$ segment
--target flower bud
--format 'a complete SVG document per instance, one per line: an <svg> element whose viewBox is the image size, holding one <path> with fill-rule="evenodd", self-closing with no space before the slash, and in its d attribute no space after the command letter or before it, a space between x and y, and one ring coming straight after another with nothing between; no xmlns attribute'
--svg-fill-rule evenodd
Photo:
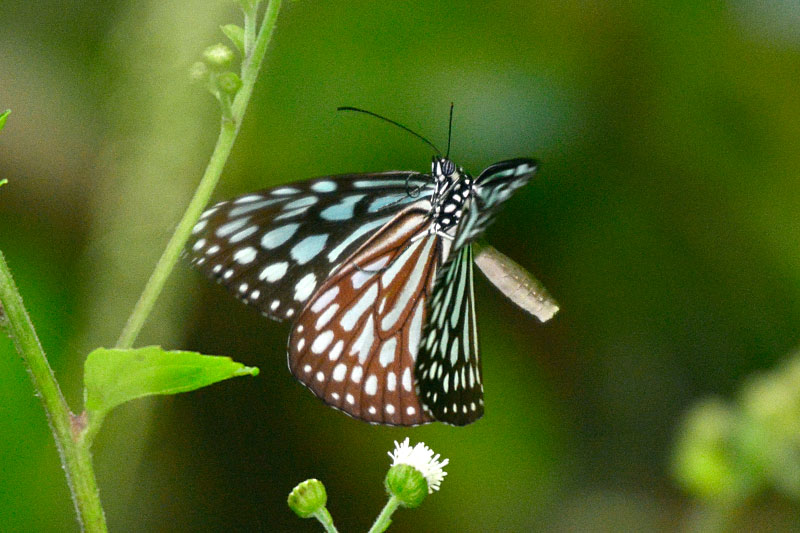
<svg viewBox="0 0 800 533"><path fill-rule="evenodd" d="M309 518L325 507L327 500L327 495L324 485L319 480L313 479L309 479L296 486L289 495L287 502L290 508L301 518Z"/></svg>
<svg viewBox="0 0 800 533"><path fill-rule="evenodd" d="M428 485L426 480L422 473L411 465L405 464L397 464L389 469L385 481L386 487L390 494L398 498L405 507L410 508L414 508L420 505L428 493Z"/></svg>
<svg viewBox="0 0 800 533"><path fill-rule="evenodd" d="M232 62L234 55L232 51L225 45L220 43L215 45L210 46L203 51L203 56L206 61L211 67L220 69L225 68Z"/></svg>
<svg viewBox="0 0 800 533"><path fill-rule="evenodd" d="M235 95L241 87L242 83L238 75L233 72L223 72L217 78L217 84L220 90L230 95Z"/></svg>
<svg viewBox="0 0 800 533"><path fill-rule="evenodd" d="M205 81L208 77L208 67L204 62L198 61L191 65L189 69L189 76L191 80L197 82L201 81Z"/></svg>

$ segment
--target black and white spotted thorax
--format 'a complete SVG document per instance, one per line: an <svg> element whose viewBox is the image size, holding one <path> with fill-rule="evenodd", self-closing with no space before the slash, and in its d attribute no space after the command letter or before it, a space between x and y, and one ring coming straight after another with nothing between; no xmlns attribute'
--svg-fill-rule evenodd
<svg viewBox="0 0 800 533"><path fill-rule="evenodd" d="M454 162L444 157L434 156L432 163L432 176L434 180L434 191L431 198L431 224L428 230L428 234L435 234L447 239L452 239L465 208L473 192L474 179L461 167L457 167Z"/></svg>

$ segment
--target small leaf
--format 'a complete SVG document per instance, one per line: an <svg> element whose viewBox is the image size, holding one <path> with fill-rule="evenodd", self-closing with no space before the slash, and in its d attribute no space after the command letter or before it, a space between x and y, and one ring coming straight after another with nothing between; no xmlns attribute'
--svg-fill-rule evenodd
<svg viewBox="0 0 800 533"><path fill-rule="evenodd" d="M6 122L7 117L11 114L11 110L9 109L0 114L0 130L1 132L4 127Z"/></svg>
<svg viewBox="0 0 800 533"><path fill-rule="evenodd" d="M0 186L2 186L8 183L8 179L0 179Z"/></svg>
<svg viewBox="0 0 800 533"><path fill-rule="evenodd" d="M102 414L125 402L145 396L171 394L190 391L233 377L258 374L258 368L245 366L227 357L203 355L197 352L179 351L166 351L157 346L151 346L135 349L97 349L90 353L85 364L85 386L86 410Z"/></svg>
<svg viewBox="0 0 800 533"><path fill-rule="evenodd" d="M234 24L228 24L220 27L222 31L230 40L240 53L240 54L244 55L244 29L241 27Z"/></svg>

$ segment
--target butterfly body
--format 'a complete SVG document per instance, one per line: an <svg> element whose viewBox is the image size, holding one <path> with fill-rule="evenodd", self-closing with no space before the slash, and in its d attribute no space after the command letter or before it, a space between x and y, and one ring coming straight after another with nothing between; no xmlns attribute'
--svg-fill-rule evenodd
<svg viewBox="0 0 800 533"><path fill-rule="evenodd" d="M219 203L205 212L195 227L189 256L197 268L270 318L293 321L288 347L288 365L294 375L329 405L370 423L413 426L435 420L462 426L479 418L483 412L483 393L472 290L472 243L488 226L501 203L533 176L537 163L525 158L494 164L475 179L447 158L434 156L430 174L402 172L332 176L276 187Z"/></svg>

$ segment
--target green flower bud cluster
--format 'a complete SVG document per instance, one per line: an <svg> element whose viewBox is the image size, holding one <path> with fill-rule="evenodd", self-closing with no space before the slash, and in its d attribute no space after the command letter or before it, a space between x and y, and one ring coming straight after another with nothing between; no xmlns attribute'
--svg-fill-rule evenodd
<svg viewBox="0 0 800 533"><path fill-rule="evenodd" d="M706 400L694 406L686 416L674 453L674 469L676 477L689 492L700 498L711 502L730 505L739 503L763 489L771 488L796 501L800 501L800 354L796 354L783 367L751 379L743 388L736 403L727 403L719 399Z"/></svg>
<svg viewBox="0 0 800 533"><path fill-rule="evenodd" d="M415 508L419 506L427 495L439 490L440 485L446 474L443 468L449 463L449 459L442 459L423 443L411 446L408 437L400 443L395 441L395 450L388 454L393 460L385 479L385 485L389 496L389 500L373 524L368 533L382 533L390 526L392 514L400 507ZM326 507L327 495L325 488L321 482L315 479L310 479L296 486L288 498L288 506L301 518L315 517L323 526L327 533L337 533L332 518Z"/></svg>
<svg viewBox="0 0 800 533"><path fill-rule="evenodd" d="M219 43L206 48L202 55L203 60L195 63L189 68L189 76L193 81L204 83L209 91L220 103L224 117L231 118L231 108L232 102L242 85L241 76L229 69L235 58L235 52L225 44ZM222 32L227 36L233 45L240 54L245 55L245 46L244 29L234 24L229 24L221 27Z"/></svg>

